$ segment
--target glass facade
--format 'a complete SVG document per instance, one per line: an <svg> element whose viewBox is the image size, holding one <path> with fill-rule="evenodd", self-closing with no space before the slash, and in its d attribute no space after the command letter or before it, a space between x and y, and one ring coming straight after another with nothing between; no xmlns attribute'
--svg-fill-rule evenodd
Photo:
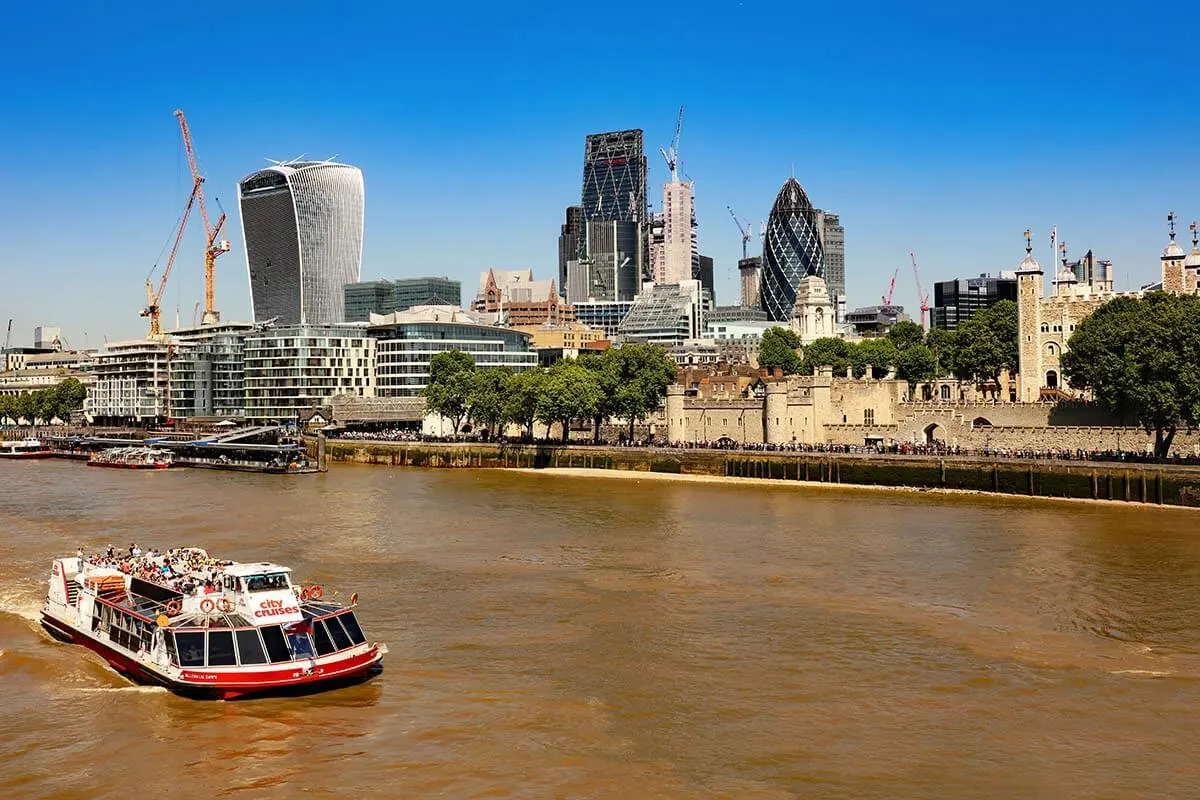
<svg viewBox="0 0 1200 800"><path fill-rule="evenodd" d="M378 340L376 352L376 395L383 397L416 397L429 383L431 359L438 353L458 350L470 354L479 368L503 367L515 372L537 367L537 354L530 349L530 334L512 329L453 322L416 321L409 323L398 323L372 327L369 333Z"/></svg>
<svg viewBox="0 0 1200 800"><path fill-rule="evenodd" d="M978 278L973 278L939 282L934 284L934 306L931 310L931 322L933 327L954 331L977 310L993 305L1001 300L1017 301L1017 280L1013 278L995 278L983 275Z"/></svg>
<svg viewBox="0 0 1200 800"><path fill-rule="evenodd" d="M647 168L642 130L627 130L587 135L581 198L581 214L584 225L584 260L588 262L589 285L588 296L597 300L633 300L645 271L647 254L646 227L646 186Z"/></svg>
<svg viewBox="0 0 1200 800"><path fill-rule="evenodd" d="M840 223L840 215L817 209L817 214L823 251L823 275L830 294L841 298L845 298L845 229Z"/></svg>
<svg viewBox="0 0 1200 800"><path fill-rule="evenodd" d="M796 292L801 280L809 276L823 277L823 251L816 213L800 184L790 177L780 190L768 219L764 241L763 264L760 289L762 306L772 320L784 322L790 319L796 299Z"/></svg>
<svg viewBox="0 0 1200 800"><path fill-rule="evenodd" d="M669 346L682 344L684 340L698 338L703 330L706 299L706 293L698 280L685 280L675 284L651 285L639 295L629 312L620 324L618 333L629 338Z"/></svg>
<svg viewBox="0 0 1200 800"><path fill-rule="evenodd" d="M461 282L445 277L422 277L394 281L380 280L348 284L343 288L345 322L368 322L371 314L388 314L409 309L414 306L431 304L461 306Z"/></svg>
<svg viewBox="0 0 1200 800"><path fill-rule="evenodd" d="M166 341L136 340L109 344L95 356L95 381L88 396L86 410L99 423L140 423L170 417L170 360L181 356L188 346Z"/></svg>
<svg viewBox="0 0 1200 800"><path fill-rule="evenodd" d="M214 417L239 418L245 415L245 397L243 351L246 337L253 329L250 325L227 324L215 329L201 328L178 332L178 338L189 343L188 347L180 351L170 362L171 413L175 418Z"/></svg>
<svg viewBox="0 0 1200 800"><path fill-rule="evenodd" d="M575 317L578 322L590 327L603 329L606 337L611 337L617 334L620 324L633 305L633 300L627 301L587 301L574 304Z"/></svg>
<svg viewBox="0 0 1200 800"><path fill-rule="evenodd" d="M360 280L364 214L364 189L361 171L356 167L330 162L294 162L273 166L250 175L239 184L239 197L253 311L256 322L274 319L281 325L340 323L343 319L344 307L343 286Z"/></svg>

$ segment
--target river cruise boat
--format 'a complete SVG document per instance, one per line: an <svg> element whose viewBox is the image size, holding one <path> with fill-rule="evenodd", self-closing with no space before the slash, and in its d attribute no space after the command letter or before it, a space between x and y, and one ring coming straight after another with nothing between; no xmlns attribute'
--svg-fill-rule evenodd
<svg viewBox="0 0 1200 800"><path fill-rule="evenodd" d="M213 559L201 548L184 548L157 554L57 558L53 562L41 623L54 638L87 647L102 656L112 668L133 682L163 686L183 696L231 700L248 696L310 693L365 680L379 672L386 645L368 641L356 617L357 593L345 605L329 598L320 585L294 586L289 568L271 563L240 563Z"/></svg>
<svg viewBox="0 0 1200 800"><path fill-rule="evenodd" d="M88 466L141 470L150 469L167 469L173 464L173 453L163 449L140 446L111 448L94 453L89 457Z"/></svg>
<svg viewBox="0 0 1200 800"><path fill-rule="evenodd" d="M47 443L35 438L26 438L21 440L9 441L0 441L0 458L21 459L48 458L53 456L53 452Z"/></svg>

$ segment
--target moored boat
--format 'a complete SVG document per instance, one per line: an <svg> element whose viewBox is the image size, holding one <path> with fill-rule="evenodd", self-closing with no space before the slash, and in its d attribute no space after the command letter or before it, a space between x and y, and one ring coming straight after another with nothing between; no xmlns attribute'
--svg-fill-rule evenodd
<svg viewBox="0 0 1200 800"><path fill-rule="evenodd" d="M294 587L289 568L271 563L242 563L215 560L199 547L128 557L69 557L54 559L41 623L55 638L88 647L102 656L113 669L135 682L161 685L184 696L230 699L262 694L318 691L367 679L378 671L387 645L367 641L356 616L357 594L345 605L327 597L320 586Z"/></svg>
<svg viewBox="0 0 1200 800"><path fill-rule="evenodd" d="M11 441L0 441L0 458L20 459L43 458L53 457L53 452L47 443L35 438L26 438L21 440Z"/></svg>
<svg viewBox="0 0 1200 800"><path fill-rule="evenodd" d="M166 450L147 447L119 447L105 450L91 454L88 460L88 466L130 469L167 469L173 464L173 454Z"/></svg>

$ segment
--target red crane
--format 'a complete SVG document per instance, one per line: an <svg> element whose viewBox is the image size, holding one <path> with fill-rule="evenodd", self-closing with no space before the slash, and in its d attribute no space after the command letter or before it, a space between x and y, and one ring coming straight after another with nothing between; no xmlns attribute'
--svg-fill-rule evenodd
<svg viewBox="0 0 1200 800"><path fill-rule="evenodd" d="M923 330L928 330L928 314L929 308L928 299L928 295L923 289L918 265L914 253L910 252L910 256L916 283L921 313L921 324Z"/></svg>
<svg viewBox="0 0 1200 800"><path fill-rule="evenodd" d="M885 306L891 306L893 298L896 280L899 272L899 267L897 267L894 272L891 278L888 291L886 295L882 296L882 304Z"/></svg>

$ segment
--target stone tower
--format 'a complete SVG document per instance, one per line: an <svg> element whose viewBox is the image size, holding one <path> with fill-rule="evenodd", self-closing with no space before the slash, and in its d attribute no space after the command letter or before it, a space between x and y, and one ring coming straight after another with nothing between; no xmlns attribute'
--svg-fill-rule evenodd
<svg viewBox="0 0 1200 800"><path fill-rule="evenodd" d="M1185 272L1184 268L1185 252L1175 240L1175 215L1172 211L1168 216L1170 242L1162 252L1162 287L1164 292L1175 294L1185 292Z"/></svg>
<svg viewBox="0 0 1200 800"><path fill-rule="evenodd" d="M1042 367L1040 333L1044 288L1042 267L1032 255L1031 232L1026 230L1026 255L1017 269L1018 293L1018 325L1019 349L1018 398L1020 402L1036 402L1039 398L1043 372Z"/></svg>
<svg viewBox="0 0 1200 800"><path fill-rule="evenodd" d="M769 444L784 444L787 440L787 431L791 429L787 418L788 408L788 398L789 388L786 380L769 382L766 385L764 407L764 441Z"/></svg>
<svg viewBox="0 0 1200 800"><path fill-rule="evenodd" d="M1189 227L1192 233L1192 249L1184 262L1184 273L1185 289L1195 293L1200 293L1200 223L1193 221Z"/></svg>
<svg viewBox="0 0 1200 800"><path fill-rule="evenodd" d="M667 392L665 402L665 412L667 420L667 442L680 442L688 440L687 422L684 403L685 387L677 384L667 386Z"/></svg>

